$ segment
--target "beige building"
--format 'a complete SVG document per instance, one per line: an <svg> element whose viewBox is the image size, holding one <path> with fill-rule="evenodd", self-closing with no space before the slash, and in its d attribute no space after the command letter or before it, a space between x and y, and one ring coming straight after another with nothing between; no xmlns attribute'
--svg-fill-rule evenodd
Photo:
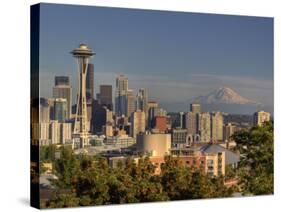
<svg viewBox="0 0 281 212"><path fill-rule="evenodd" d="M102 128L104 128L102 130L104 135L107 136L113 136L113 127L111 123L107 123L105 126L104 124Z"/></svg>
<svg viewBox="0 0 281 212"><path fill-rule="evenodd" d="M51 121L48 123L37 123L32 126L34 128L33 133L35 133L32 138L38 139L41 146L45 145L56 144L64 144L68 142L71 142L72 136L72 134L71 123L59 123L56 119L55 121Z"/></svg>
<svg viewBox="0 0 281 212"><path fill-rule="evenodd" d="M198 103L193 103L191 104L190 105L190 112L197 113L201 113L201 105Z"/></svg>
<svg viewBox="0 0 281 212"><path fill-rule="evenodd" d="M211 140L214 142L218 142L223 141L223 114L220 112L215 112L211 114Z"/></svg>
<svg viewBox="0 0 281 212"><path fill-rule="evenodd" d="M223 134L223 140L226 142L231 142L234 140L230 138L232 137L231 136L237 131L237 127L231 123L227 123L224 127Z"/></svg>
<svg viewBox="0 0 281 212"><path fill-rule="evenodd" d="M42 99L40 103L39 110L39 122L42 123L48 123L50 120L50 108L48 102L48 100L46 99Z"/></svg>
<svg viewBox="0 0 281 212"><path fill-rule="evenodd" d="M191 151L187 149L179 151L172 150L171 154L173 159L177 160L185 167L191 168L193 170L200 170L200 169L204 171L204 173L210 176L214 176L225 175L225 152L211 153L203 153L199 151ZM161 172L161 164L165 163L165 159L164 156L153 156L149 158L152 164L155 165L156 169L155 170L155 174L160 174Z"/></svg>
<svg viewBox="0 0 281 212"><path fill-rule="evenodd" d="M212 176L225 175L225 152L220 152L218 153L204 153L206 157L206 160L205 171L207 175Z"/></svg>
<svg viewBox="0 0 281 212"><path fill-rule="evenodd" d="M269 121L270 121L270 113L263 111L257 111L259 112L255 112L253 116L253 124L256 126L262 126L263 123Z"/></svg>
<svg viewBox="0 0 281 212"><path fill-rule="evenodd" d="M137 137L137 151L140 152L147 154L151 156L164 156L170 153L171 145L171 134L138 134Z"/></svg>
<svg viewBox="0 0 281 212"><path fill-rule="evenodd" d="M138 133L146 131L145 130L145 112L144 112L140 110L137 111L132 113L131 116L131 136L135 138Z"/></svg>

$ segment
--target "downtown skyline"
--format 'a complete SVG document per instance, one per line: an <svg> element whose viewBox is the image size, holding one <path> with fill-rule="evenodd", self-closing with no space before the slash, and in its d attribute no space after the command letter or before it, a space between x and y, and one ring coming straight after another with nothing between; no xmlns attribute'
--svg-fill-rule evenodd
<svg viewBox="0 0 281 212"><path fill-rule="evenodd" d="M60 5L55 7L44 3L42 9L41 27L42 36L40 42L40 66L41 96L51 96L51 87L54 82L54 76L64 75L70 76L74 96L76 92L77 73L74 62L69 54L70 49L81 42L87 42L97 54L93 61L95 68L94 78L95 94L100 84L111 84L115 89L115 78L120 74L125 74L129 79L129 86L136 93L139 88L144 87L148 89L150 100L157 100L167 111L172 111L166 104L170 102L176 102L177 111L187 108L186 101L194 97L206 94L211 90L223 86L231 87L244 96L251 99L273 107L273 19L267 18L236 16L229 16L160 11L132 10L112 8L73 6ZM75 21L69 22L70 14L75 14ZM103 11L110 11L109 16L105 17ZM82 27L78 27L82 20L86 23Z"/></svg>

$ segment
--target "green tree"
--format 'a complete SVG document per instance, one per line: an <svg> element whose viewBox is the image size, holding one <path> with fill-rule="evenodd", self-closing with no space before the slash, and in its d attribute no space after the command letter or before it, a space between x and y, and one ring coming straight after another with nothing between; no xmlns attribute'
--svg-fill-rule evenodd
<svg viewBox="0 0 281 212"><path fill-rule="evenodd" d="M274 165L273 156L274 146L273 123L269 122L265 122L262 126L257 126L253 127L249 130L246 130L238 132L233 135L233 138L237 144L236 150L240 152L241 157L241 161L239 165L239 181L242 191L244 195L256 195L273 194L273 175Z"/></svg>
<svg viewBox="0 0 281 212"><path fill-rule="evenodd" d="M191 174L191 170L187 168L185 168L183 164L176 158L176 159L170 156L166 156L165 158L165 162L161 167L161 182L165 191L168 195L171 200L176 200L192 198L192 194L189 187L191 180L192 175Z"/></svg>
<svg viewBox="0 0 281 212"><path fill-rule="evenodd" d="M79 198L76 197L75 194L57 194L55 199L54 200L49 202L46 206L50 208L60 208L71 207L75 207L79 206Z"/></svg>
<svg viewBox="0 0 281 212"><path fill-rule="evenodd" d="M56 186L60 188L72 189L73 188L73 184L77 179L77 174L78 174L80 170L80 166L79 161L75 156L72 151L71 147L67 146L65 147L61 147L60 150L60 156L54 163L54 173L58 178L58 180L54 180L53 183Z"/></svg>

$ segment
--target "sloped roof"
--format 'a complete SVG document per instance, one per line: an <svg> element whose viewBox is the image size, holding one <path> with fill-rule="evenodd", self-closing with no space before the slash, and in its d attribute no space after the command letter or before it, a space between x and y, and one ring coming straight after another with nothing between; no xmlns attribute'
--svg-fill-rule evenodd
<svg viewBox="0 0 281 212"><path fill-rule="evenodd" d="M240 159L239 155L238 155L231 151L217 144L206 144L200 147L200 151L204 153L214 153L225 152L225 164L227 165L237 163L241 160Z"/></svg>

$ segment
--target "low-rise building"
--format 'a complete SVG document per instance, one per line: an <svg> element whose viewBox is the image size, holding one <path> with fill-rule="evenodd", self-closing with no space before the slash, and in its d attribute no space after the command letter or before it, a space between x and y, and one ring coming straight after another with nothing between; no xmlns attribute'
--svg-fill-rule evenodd
<svg viewBox="0 0 281 212"><path fill-rule="evenodd" d="M162 156L166 155L170 153L171 145L171 134L167 134L155 133L156 134L151 133L149 134L147 133L137 134L137 151L142 153L147 154L150 156Z"/></svg>

